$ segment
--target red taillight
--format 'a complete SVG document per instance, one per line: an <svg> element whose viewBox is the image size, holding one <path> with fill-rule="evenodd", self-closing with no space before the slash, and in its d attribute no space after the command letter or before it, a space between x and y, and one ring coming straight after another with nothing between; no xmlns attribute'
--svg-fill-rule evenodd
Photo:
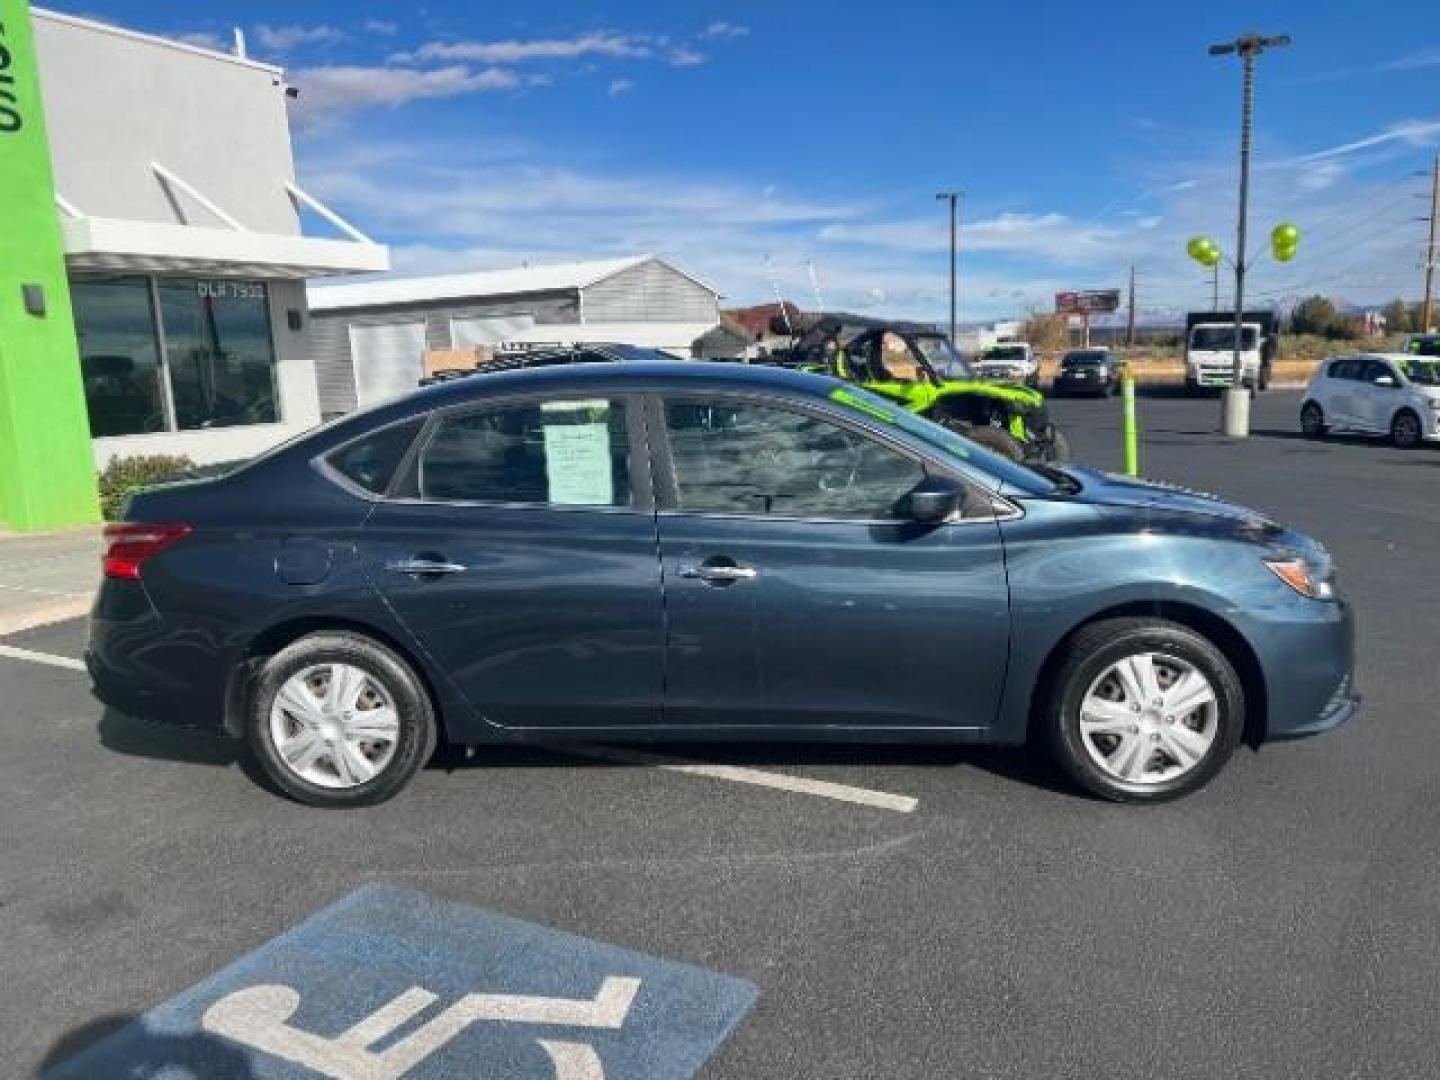
<svg viewBox="0 0 1440 1080"><path fill-rule="evenodd" d="M104 531L107 547L103 560L104 577L138 581L143 563L192 533L191 525L180 523L155 524L143 523L120 523L106 526Z"/></svg>

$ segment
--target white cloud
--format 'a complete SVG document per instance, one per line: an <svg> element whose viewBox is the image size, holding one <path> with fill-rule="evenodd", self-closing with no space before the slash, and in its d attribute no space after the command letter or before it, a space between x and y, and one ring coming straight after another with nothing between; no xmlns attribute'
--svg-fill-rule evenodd
<svg viewBox="0 0 1440 1080"><path fill-rule="evenodd" d="M300 127L313 126L320 116L376 106L394 108L418 100L455 97L468 94L512 90L520 84L514 72L499 68L472 69L462 64L422 70L386 66L330 65L297 70L290 80L301 92L294 110Z"/></svg>
<svg viewBox="0 0 1440 1080"><path fill-rule="evenodd" d="M734 24L723 20L710 23L701 33L700 38L711 40L729 39L742 37L750 35L750 30L748 26Z"/></svg>
<svg viewBox="0 0 1440 1080"><path fill-rule="evenodd" d="M654 55L654 39L647 35L634 35L605 31L598 31L567 38L490 41L432 41L409 53L398 54L394 59L403 62L446 60L491 64L512 64L540 60L574 59L591 56L619 59L643 59Z"/></svg>
<svg viewBox="0 0 1440 1080"><path fill-rule="evenodd" d="M1302 162L1313 162L1346 155L1369 148L1397 142L1413 147L1420 147L1435 143L1440 137L1440 119L1425 120L1406 120L1392 123L1380 131L1356 140L1302 155L1298 160Z"/></svg>
<svg viewBox="0 0 1440 1080"><path fill-rule="evenodd" d="M1381 65L1381 70L1397 71L1410 70L1434 66L1440 66L1440 47L1431 47L1404 55Z"/></svg>
<svg viewBox="0 0 1440 1080"><path fill-rule="evenodd" d="M1007 212L961 225L961 247L966 251L1037 257L1064 263L1081 263L1107 253L1128 230L1153 228L1158 220L1129 223L1125 229L1093 223L1079 222L1054 211L1039 214ZM836 224L823 228L819 238L827 242L865 245L915 253L936 253L948 250L949 236L942 217Z"/></svg>
<svg viewBox="0 0 1440 1080"><path fill-rule="evenodd" d="M362 29L368 33L381 36L394 36L397 32L398 26L394 21L372 18L366 20L362 25Z"/></svg>
<svg viewBox="0 0 1440 1080"><path fill-rule="evenodd" d="M701 65L705 63L706 57L697 51L686 47L679 47L670 51L667 57L667 62L673 67L692 67Z"/></svg>
<svg viewBox="0 0 1440 1080"><path fill-rule="evenodd" d="M333 43L344 39L346 35L336 27L325 25L306 26L294 24L275 26L259 23L254 29L255 40L264 49L273 53L286 53L300 46Z"/></svg>
<svg viewBox="0 0 1440 1080"><path fill-rule="evenodd" d="M1166 190L1172 192L1182 192L1190 190L1198 186L1199 181L1192 179L1188 179L1173 183L1167 186Z"/></svg>
<svg viewBox="0 0 1440 1080"><path fill-rule="evenodd" d="M612 97L617 97L629 92L633 88L634 84L632 80L622 78L618 78L611 81L607 89L608 96Z"/></svg>

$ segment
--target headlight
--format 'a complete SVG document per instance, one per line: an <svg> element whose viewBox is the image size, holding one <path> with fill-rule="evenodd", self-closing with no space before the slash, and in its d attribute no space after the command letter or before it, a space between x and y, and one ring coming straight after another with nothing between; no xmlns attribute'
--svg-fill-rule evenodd
<svg viewBox="0 0 1440 1080"><path fill-rule="evenodd" d="M1265 559L1265 564L1274 574L1299 594L1314 599L1325 600L1333 597L1333 589L1330 581L1318 577L1312 567L1304 559Z"/></svg>

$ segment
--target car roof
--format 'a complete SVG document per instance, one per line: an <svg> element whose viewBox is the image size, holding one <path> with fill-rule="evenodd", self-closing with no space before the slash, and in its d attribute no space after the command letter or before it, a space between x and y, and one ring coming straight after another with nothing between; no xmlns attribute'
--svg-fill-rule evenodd
<svg viewBox="0 0 1440 1080"><path fill-rule="evenodd" d="M725 361L689 360L628 360L567 363L478 374L425 388L395 403L417 406L413 411L424 411L483 397L560 389L567 386L588 387L601 385L636 390L661 390L697 386L714 387L758 388L824 395L837 380L776 366Z"/></svg>

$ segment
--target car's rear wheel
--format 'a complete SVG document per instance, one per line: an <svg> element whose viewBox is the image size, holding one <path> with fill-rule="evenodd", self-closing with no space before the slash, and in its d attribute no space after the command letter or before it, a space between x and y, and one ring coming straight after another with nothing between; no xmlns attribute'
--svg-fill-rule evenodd
<svg viewBox="0 0 1440 1080"><path fill-rule="evenodd" d="M1391 440L1396 447L1408 449L1418 446L1423 438L1423 430L1418 416L1410 409L1402 409L1393 417L1390 432Z"/></svg>
<svg viewBox="0 0 1440 1080"><path fill-rule="evenodd" d="M434 753L436 726L430 697L410 666L389 649L362 635L347 633L319 633L299 639L264 663L254 686L247 721L248 742L266 776L282 793L313 806L358 806L379 803L397 794Z"/></svg>
<svg viewBox="0 0 1440 1080"><path fill-rule="evenodd" d="M1313 438L1322 438L1326 433L1327 429L1322 408L1317 402L1309 401L1303 405L1300 415L1300 424L1303 435Z"/></svg>
<svg viewBox="0 0 1440 1080"><path fill-rule="evenodd" d="M1186 626L1160 619L1124 618L1094 623L1075 636L1055 678L1046 713L1051 748L1062 767L1082 788L1114 801L1155 802L1176 798L1202 787L1223 767L1237 744L1244 727L1244 693L1233 665L1213 643Z"/></svg>

